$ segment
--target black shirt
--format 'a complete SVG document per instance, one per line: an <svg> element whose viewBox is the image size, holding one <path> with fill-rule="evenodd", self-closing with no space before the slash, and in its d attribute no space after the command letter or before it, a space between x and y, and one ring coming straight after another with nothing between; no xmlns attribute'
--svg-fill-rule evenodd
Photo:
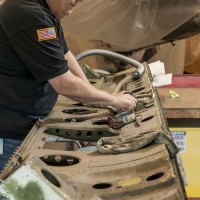
<svg viewBox="0 0 200 200"><path fill-rule="evenodd" d="M64 73L68 70L67 62L64 57L68 50L67 44L64 39L63 32L59 21L52 15L48 6L45 0L6 0L0 8L0 138L24 138L38 118L43 118L49 114L57 99L57 94L48 82L48 80Z"/></svg>

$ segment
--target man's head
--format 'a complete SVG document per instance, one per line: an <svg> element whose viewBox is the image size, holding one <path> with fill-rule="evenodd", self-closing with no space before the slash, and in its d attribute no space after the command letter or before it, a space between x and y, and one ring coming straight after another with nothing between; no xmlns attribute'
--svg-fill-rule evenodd
<svg viewBox="0 0 200 200"><path fill-rule="evenodd" d="M56 18L60 19L64 17L66 15L72 14L73 10L78 3L79 2L83 2L83 0L47 0L47 2L50 8L52 13L54 14Z"/></svg>

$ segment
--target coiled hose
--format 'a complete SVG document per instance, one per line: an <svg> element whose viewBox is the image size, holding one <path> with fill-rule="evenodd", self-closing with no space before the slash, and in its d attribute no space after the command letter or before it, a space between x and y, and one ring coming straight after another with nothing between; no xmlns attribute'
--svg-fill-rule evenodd
<svg viewBox="0 0 200 200"><path fill-rule="evenodd" d="M88 50L83 52L79 54L75 57L77 61L79 61L84 58L90 56L95 55L99 55L103 56L117 59L138 69L137 70L137 71L130 75L129 75L120 81L116 87L114 92L118 93L123 86L123 85L127 83L131 80L136 80L140 78L140 77L144 72L144 67L142 64L135 60L127 57L125 56L111 51L99 49L91 49L93 50Z"/></svg>

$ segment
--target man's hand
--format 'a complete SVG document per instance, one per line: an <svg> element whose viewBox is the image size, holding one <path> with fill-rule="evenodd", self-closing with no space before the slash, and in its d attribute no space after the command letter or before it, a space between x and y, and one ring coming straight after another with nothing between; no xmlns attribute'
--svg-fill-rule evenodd
<svg viewBox="0 0 200 200"><path fill-rule="evenodd" d="M56 92L78 102L84 103L87 104L102 105L107 106L112 106L117 109L124 111L133 111L136 105L137 101L134 97L129 94L119 93L111 94L106 92L102 90L97 89L90 84L89 84L79 77L76 76L68 70L66 73L56 77L49 80L49 82Z"/></svg>
<svg viewBox="0 0 200 200"><path fill-rule="evenodd" d="M133 111L136 106L137 102L137 101L133 96L129 94L119 93L116 93L111 95L114 95L115 99L115 101L114 101L112 106L123 111Z"/></svg>

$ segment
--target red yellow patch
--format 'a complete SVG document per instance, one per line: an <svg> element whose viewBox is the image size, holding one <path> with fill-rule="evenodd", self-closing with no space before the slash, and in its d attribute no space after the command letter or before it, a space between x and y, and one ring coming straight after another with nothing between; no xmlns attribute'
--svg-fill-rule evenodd
<svg viewBox="0 0 200 200"><path fill-rule="evenodd" d="M49 40L57 38L56 37L56 32L54 27L49 27L51 28L38 29L37 32L38 40L41 41Z"/></svg>

